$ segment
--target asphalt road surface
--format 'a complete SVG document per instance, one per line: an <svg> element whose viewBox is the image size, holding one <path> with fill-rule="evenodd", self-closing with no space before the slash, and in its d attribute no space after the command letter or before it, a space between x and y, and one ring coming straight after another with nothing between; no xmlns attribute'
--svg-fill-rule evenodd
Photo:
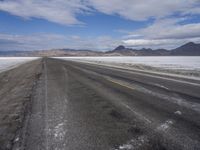
<svg viewBox="0 0 200 150"><path fill-rule="evenodd" d="M28 69L23 66L18 67L25 71L20 73L23 74L25 79L28 71L36 74L36 78L27 80L31 83L35 83L31 91L32 92L26 106L20 128L16 128L16 130L11 130L8 125L7 130L0 129L0 134L10 131L16 133L11 143L7 149L22 150L118 150L147 150L151 149L156 150L176 150L180 149L191 150L196 150L200 149L200 81L196 80L151 73L145 73L141 71L134 71L85 63L61 60L50 58L46 58L30 63ZM9 139L0 140L1 145L0 148L5 149ZM2 86L0 92L4 90ZM12 75L14 71L19 69L14 69Z"/></svg>

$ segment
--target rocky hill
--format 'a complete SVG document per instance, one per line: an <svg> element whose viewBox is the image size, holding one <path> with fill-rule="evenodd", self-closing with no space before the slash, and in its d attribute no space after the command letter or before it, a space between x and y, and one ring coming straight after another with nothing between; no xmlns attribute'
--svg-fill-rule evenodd
<svg viewBox="0 0 200 150"><path fill-rule="evenodd" d="M171 51L171 55L176 55L191 56L199 56L200 54L200 44L192 43L194 42L188 42L190 43L186 43L186 44L175 49Z"/></svg>

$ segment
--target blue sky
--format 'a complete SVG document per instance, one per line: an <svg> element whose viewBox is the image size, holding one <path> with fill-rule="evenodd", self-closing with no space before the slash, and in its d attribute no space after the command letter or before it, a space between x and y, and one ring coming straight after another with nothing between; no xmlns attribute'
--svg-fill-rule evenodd
<svg viewBox="0 0 200 150"><path fill-rule="evenodd" d="M190 41L196 42L200 42L200 0L170 0L163 2L159 0L108 0L26 0L2 0L0 3L0 50L32 50L64 48L101 50L110 50L121 44L130 47L139 49L143 47L158 48L173 48Z"/></svg>

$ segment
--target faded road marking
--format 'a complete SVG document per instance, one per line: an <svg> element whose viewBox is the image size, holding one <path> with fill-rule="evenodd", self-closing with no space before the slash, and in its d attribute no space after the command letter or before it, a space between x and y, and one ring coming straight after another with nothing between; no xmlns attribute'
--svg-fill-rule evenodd
<svg viewBox="0 0 200 150"><path fill-rule="evenodd" d="M135 111L130 107L126 104L124 103L120 103L128 109L135 114L140 118L141 118L147 122L150 123L152 122L147 118L139 113Z"/></svg>
<svg viewBox="0 0 200 150"><path fill-rule="evenodd" d="M47 77L48 79L47 75L47 71L46 60L44 63L45 78L45 135L46 145L45 146L46 150L49 150L49 144L48 135L49 131L48 116L48 105L47 98L48 94L47 87Z"/></svg>
<svg viewBox="0 0 200 150"><path fill-rule="evenodd" d="M146 121L146 122L151 123L151 121L150 120L139 113L135 111L130 107L126 104L124 103L120 103L128 109L139 117ZM109 78L105 78L109 81L115 83L119 85L127 88L133 90L135 90L135 88L131 87L121 83L115 81L115 80Z"/></svg>

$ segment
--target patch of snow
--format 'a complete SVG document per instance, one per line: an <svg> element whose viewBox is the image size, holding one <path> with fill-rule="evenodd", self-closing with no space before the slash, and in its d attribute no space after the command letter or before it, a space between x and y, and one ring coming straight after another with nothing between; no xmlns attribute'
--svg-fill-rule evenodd
<svg viewBox="0 0 200 150"><path fill-rule="evenodd" d="M0 57L0 72L16 67L21 64L26 63L26 62L34 60L40 58L38 57Z"/></svg>
<svg viewBox="0 0 200 150"><path fill-rule="evenodd" d="M125 69L132 70L147 72L151 72L157 74L161 74L175 77L174 76L191 79L200 80L200 56L185 56L187 57L181 56L159 56L151 57L147 56L143 57L131 56L128 57L124 56L116 56L112 57L53 57L53 58L65 60L75 61L84 63L88 63L97 65L101 65L111 67L121 68Z"/></svg>
<svg viewBox="0 0 200 150"><path fill-rule="evenodd" d="M58 140L62 140L64 138L65 134L64 127L63 129L64 123L61 123L57 125L54 130L54 137L60 139Z"/></svg>
<svg viewBox="0 0 200 150"><path fill-rule="evenodd" d="M138 64L146 65L150 66L163 68L168 69L177 69L196 70L200 70L200 57L198 56L163 56L143 57L125 56L117 56L113 57L55 57L58 58L68 60L87 61L91 62L104 63L104 62L109 63L113 63L132 64Z"/></svg>
<svg viewBox="0 0 200 150"><path fill-rule="evenodd" d="M168 120L166 121L158 127L158 130L165 131L170 128L170 127L173 123L173 121L172 120Z"/></svg>
<svg viewBox="0 0 200 150"><path fill-rule="evenodd" d="M149 141L147 136L142 135L140 136L135 138L130 140L131 141L126 142L126 144L123 144L121 145L117 148L114 150L129 150L138 149L146 143L150 142Z"/></svg>
<svg viewBox="0 0 200 150"><path fill-rule="evenodd" d="M125 150L129 150L133 148L133 146L129 144L125 144L121 146L119 146L119 148L120 150L127 149Z"/></svg>
<svg viewBox="0 0 200 150"><path fill-rule="evenodd" d="M173 112L177 115L182 115L182 112L181 111L180 111Z"/></svg>
<svg viewBox="0 0 200 150"><path fill-rule="evenodd" d="M19 141L19 137L17 137L14 141L14 142L18 142Z"/></svg>

